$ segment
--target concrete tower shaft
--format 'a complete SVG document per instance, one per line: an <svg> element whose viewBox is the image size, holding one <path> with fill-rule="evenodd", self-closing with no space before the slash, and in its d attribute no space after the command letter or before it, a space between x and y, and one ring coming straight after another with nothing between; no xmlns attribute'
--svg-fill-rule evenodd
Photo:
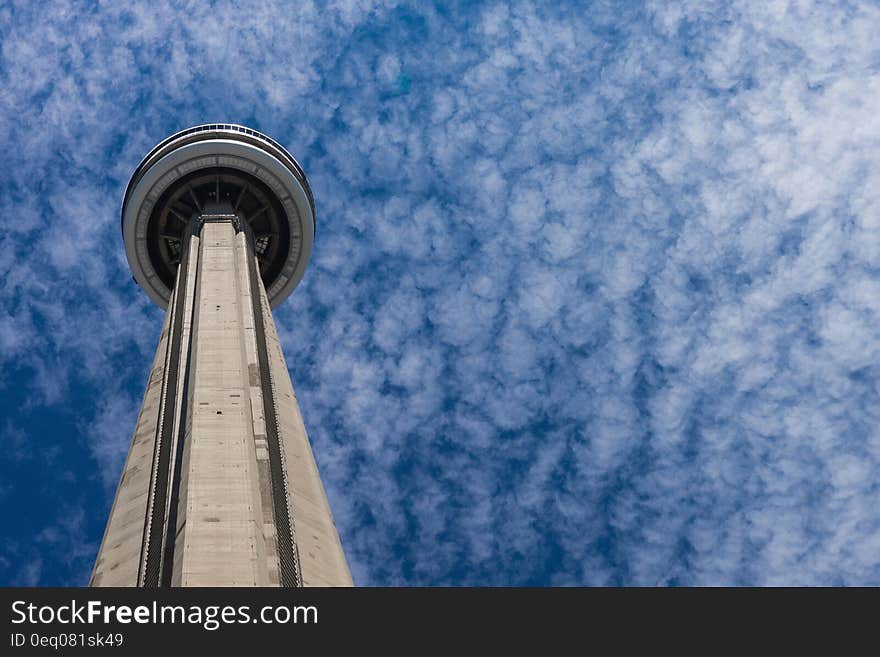
<svg viewBox="0 0 880 657"><path fill-rule="evenodd" d="M192 198L193 213L174 234L177 249L165 320L137 425L90 583L94 586L278 586L351 585L351 578L298 407L273 320L265 281L271 264L265 237L266 223L254 222L250 209L232 196L231 176L217 179L215 155L203 155L205 170L192 169L188 181L210 179L213 191L193 185L183 191ZM165 196L165 215L184 206ZM148 216L123 205L123 231L127 217ZM173 241L159 234L166 250ZM173 182L154 196L162 198ZM264 189L261 201L273 200Z"/></svg>

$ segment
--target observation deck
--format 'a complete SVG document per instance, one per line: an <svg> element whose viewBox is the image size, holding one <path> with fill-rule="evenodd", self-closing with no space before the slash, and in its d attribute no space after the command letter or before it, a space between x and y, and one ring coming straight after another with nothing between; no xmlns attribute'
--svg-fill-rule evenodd
<svg viewBox="0 0 880 657"><path fill-rule="evenodd" d="M260 132L234 124L206 124L180 131L156 145L137 167L126 189L121 212L121 224L126 254L135 280L159 307L167 307L174 285L184 239L194 220L216 208L231 208L241 224L249 227L262 280L272 307L277 307L293 290L302 278L309 260L315 233L315 210L312 192L302 168L284 147Z"/></svg>

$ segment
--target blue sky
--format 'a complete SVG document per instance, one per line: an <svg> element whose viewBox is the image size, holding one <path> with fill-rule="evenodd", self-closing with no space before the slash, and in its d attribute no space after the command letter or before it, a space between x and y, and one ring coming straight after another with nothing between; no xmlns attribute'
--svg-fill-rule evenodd
<svg viewBox="0 0 880 657"><path fill-rule="evenodd" d="M291 373L355 582L364 585L669 585L880 584L880 41L880 8L871 2L725 2L431 3L12 2L0 9L0 585L86 583L133 428L163 316L129 278L119 227L119 205L128 177L144 153L167 134L194 124L221 121L247 124L283 142L304 166L316 196L318 228L313 260L302 284L275 314Z"/></svg>

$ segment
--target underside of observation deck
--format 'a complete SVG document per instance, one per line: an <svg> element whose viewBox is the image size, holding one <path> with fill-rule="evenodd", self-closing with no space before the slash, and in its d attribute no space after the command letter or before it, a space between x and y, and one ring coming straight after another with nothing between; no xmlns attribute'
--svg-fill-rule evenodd
<svg viewBox="0 0 880 657"><path fill-rule="evenodd" d="M191 128L175 134L158 144L137 167L126 190L122 207L122 230L128 259L135 280L158 305L166 307L171 298L186 228L194 218L221 205L228 205L248 225L253 236L258 270L273 308L289 295L302 278L310 256L315 229L315 211L311 188L299 164L279 143L256 131L231 124L211 124Z"/></svg>

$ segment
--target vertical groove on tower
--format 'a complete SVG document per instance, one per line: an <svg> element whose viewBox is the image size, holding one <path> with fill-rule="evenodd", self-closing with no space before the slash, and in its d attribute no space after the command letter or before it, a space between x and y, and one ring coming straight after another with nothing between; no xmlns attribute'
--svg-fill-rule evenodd
<svg viewBox="0 0 880 657"><path fill-rule="evenodd" d="M197 263L194 272L193 293L189 313L184 307L184 313L190 317L190 329L186 337L187 346L182 371L182 386L180 396L180 403L177 413L176 430L174 440L173 460L170 469L170 494L167 506L167 519L165 523L165 533L159 586L171 587L174 569L175 549L178 536L177 526L180 501L179 501L184 449L186 442L186 425L190 418L189 408L191 400L190 386L193 373L192 361L194 348L193 343L197 332L196 319L198 308L196 301L200 295L203 260L202 255L203 243L199 238ZM184 288L188 289L188 282L184 282Z"/></svg>
<svg viewBox="0 0 880 657"><path fill-rule="evenodd" d="M274 516L278 551L280 583L283 587L302 587L302 578L294 533L294 522L288 502L288 488L285 474L284 459L277 421L276 394L270 370L263 313L259 274L256 263L251 236L247 235L249 274L260 380L268 445L273 512Z"/></svg>
<svg viewBox="0 0 880 657"><path fill-rule="evenodd" d="M175 420L178 392L178 382L181 366L180 354L186 305L186 294L188 287L188 272L191 265L189 254L190 241L187 237L181 252L181 261L178 271L175 297L172 310L173 314L164 388L162 394L150 486L138 584L144 587L159 587L165 541L167 498L170 477L169 462L177 427Z"/></svg>

